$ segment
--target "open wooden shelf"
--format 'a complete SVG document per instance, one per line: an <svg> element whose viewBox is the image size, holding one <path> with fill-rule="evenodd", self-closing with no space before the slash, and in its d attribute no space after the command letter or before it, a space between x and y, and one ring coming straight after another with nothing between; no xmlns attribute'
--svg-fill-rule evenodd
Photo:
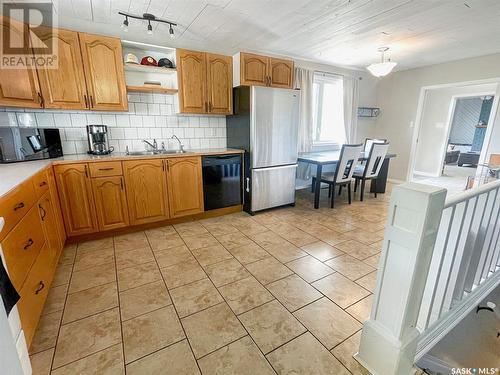
<svg viewBox="0 0 500 375"><path fill-rule="evenodd" d="M153 66L143 65L131 63L125 63L124 66L126 71L131 71L146 72L153 73L172 74L177 72L176 68L170 68Z"/></svg>
<svg viewBox="0 0 500 375"><path fill-rule="evenodd" d="M159 86L158 87L152 86L133 86L127 85L126 87L128 92L138 92L153 93L157 93L170 94L172 95L177 93L178 91L177 89L167 88L166 88Z"/></svg>

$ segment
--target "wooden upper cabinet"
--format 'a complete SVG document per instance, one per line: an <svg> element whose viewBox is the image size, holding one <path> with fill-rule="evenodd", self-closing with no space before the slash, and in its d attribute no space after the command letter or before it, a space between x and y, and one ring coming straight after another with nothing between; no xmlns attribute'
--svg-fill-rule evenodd
<svg viewBox="0 0 500 375"><path fill-rule="evenodd" d="M169 219L166 188L165 167L163 160L157 159L150 159L152 160L123 161L123 170L125 179L126 193L128 204L130 223L132 225L152 222Z"/></svg>
<svg viewBox="0 0 500 375"><path fill-rule="evenodd" d="M206 56L207 78L207 89L208 111L209 113L218 114L232 114L232 58L228 56L207 53Z"/></svg>
<svg viewBox="0 0 500 375"><path fill-rule="evenodd" d="M52 43L57 43L57 48L58 64L57 69L45 69L41 67L37 68L45 108L70 109L88 109L88 101L87 92L78 36L77 32L58 29L41 28L37 28L36 36L43 42L47 44Z"/></svg>
<svg viewBox="0 0 500 375"><path fill-rule="evenodd" d="M179 94L179 107L181 113L207 113L208 105L205 95L206 87L206 74L205 53L196 51L192 51L177 49L176 53Z"/></svg>
<svg viewBox="0 0 500 375"><path fill-rule="evenodd" d="M124 185L124 181L122 176L116 176L112 177L104 177L92 179L93 189L98 222L99 230L102 231L124 227L129 225L129 217L127 201Z"/></svg>
<svg viewBox="0 0 500 375"><path fill-rule="evenodd" d="M268 86L268 57L253 54L245 53L240 53L240 85L264 86Z"/></svg>
<svg viewBox="0 0 500 375"><path fill-rule="evenodd" d="M240 53L240 58L239 62L240 66L240 85L265 86L280 88L293 88L294 64L292 60L279 59L270 57L246 53Z"/></svg>
<svg viewBox="0 0 500 375"><path fill-rule="evenodd" d="M123 62L122 49L120 39L84 33L79 33L79 37L88 94L89 96L90 109L97 110L124 111L128 110L128 105Z"/></svg>
<svg viewBox="0 0 500 375"><path fill-rule="evenodd" d="M273 58L269 58L269 86L273 87L286 88L290 89L293 88L294 62L290 60L286 60Z"/></svg>
<svg viewBox="0 0 500 375"><path fill-rule="evenodd" d="M204 208L201 163L201 157L184 157L182 158L173 158L166 160L167 166L167 175L168 193L170 212L171 217L179 217L203 212Z"/></svg>
<svg viewBox="0 0 500 375"><path fill-rule="evenodd" d="M66 230L67 236L73 236L83 234L92 233L97 231L97 221L92 192L92 185L89 177L87 164L70 164L68 165L59 165L55 166L55 173Z"/></svg>
<svg viewBox="0 0 500 375"><path fill-rule="evenodd" d="M43 106L43 103L40 91L37 73L34 68L27 67L23 67L18 69L4 68L0 69L0 105L5 106L31 108L39 108ZM28 33L27 26L19 22L0 15L0 19L2 30L2 35L9 35L12 46L24 46L23 53L28 58L33 51L29 47ZM1 47L6 49L6 46Z"/></svg>

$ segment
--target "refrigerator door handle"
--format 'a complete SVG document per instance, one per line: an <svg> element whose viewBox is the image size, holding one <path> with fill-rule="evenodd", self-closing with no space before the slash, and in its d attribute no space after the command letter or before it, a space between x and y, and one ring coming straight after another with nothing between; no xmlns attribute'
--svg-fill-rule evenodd
<svg viewBox="0 0 500 375"><path fill-rule="evenodd" d="M248 194L250 191L250 178L247 177L246 180L246 185L245 190Z"/></svg>

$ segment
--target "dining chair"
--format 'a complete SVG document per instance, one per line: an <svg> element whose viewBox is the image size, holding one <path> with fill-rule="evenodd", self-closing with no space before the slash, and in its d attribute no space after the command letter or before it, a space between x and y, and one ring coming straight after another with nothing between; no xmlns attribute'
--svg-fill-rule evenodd
<svg viewBox="0 0 500 375"><path fill-rule="evenodd" d="M373 144L381 144L389 142L385 139L377 138L365 138L363 150L365 155L368 155L370 152Z"/></svg>
<svg viewBox="0 0 500 375"><path fill-rule="evenodd" d="M353 174L356 167L358 165L360 156L363 149L363 144L355 144L351 145L345 144L342 147L339 159L336 165L335 171L330 173L326 173L322 175L321 182L327 183L329 186L329 197L331 197L331 208L334 208L335 192L335 187L339 185L339 192L342 186L346 186L348 190L348 202L350 205L352 200L351 195L351 183L353 180Z"/></svg>
<svg viewBox="0 0 500 375"><path fill-rule="evenodd" d="M372 180L377 178L383 163L389 147L389 141L384 143L373 143L371 146L368 158L365 164L360 164L355 168L353 176L355 180L354 191L356 193L359 182L361 182L360 201L363 201L366 180ZM375 192L375 197L377 197L377 193Z"/></svg>

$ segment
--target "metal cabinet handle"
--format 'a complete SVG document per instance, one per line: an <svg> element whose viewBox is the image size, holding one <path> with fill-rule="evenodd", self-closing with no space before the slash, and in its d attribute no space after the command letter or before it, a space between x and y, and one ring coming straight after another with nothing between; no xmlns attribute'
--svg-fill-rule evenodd
<svg viewBox="0 0 500 375"><path fill-rule="evenodd" d="M209 103L205 102L205 112L208 112L208 104Z"/></svg>
<svg viewBox="0 0 500 375"><path fill-rule="evenodd" d="M124 188L123 178L120 178L120 182L121 190L125 189Z"/></svg>
<svg viewBox="0 0 500 375"><path fill-rule="evenodd" d="M247 177L246 180L246 186L245 191L248 193L250 193L250 178Z"/></svg>
<svg viewBox="0 0 500 375"><path fill-rule="evenodd" d="M33 238L32 240L30 237L23 249L26 250L31 246L34 244Z"/></svg>
<svg viewBox="0 0 500 375"><path fill-rule="evenodd" d="M88 172L87 165L84 166L85 176L88 177Z"/></svg>
<svg viewBox="0 0 500 375"><path fill-rule="evenodd" d="M88 98L86 94L84 94L84 96L85 108L89 108Z"/></svg>
<svg viewBox="0 0 500 375"><path fill-rule="evenodd" d="M18 204L14 206L14 211L18 211L17 210L25 207L24 202L22 202L18 203Z"/></svg>
<svg viewBox="0 0 500 375"><path fill-rule="evenodd" d="M40 280L38 288L35 290L35 294L38 295L45 287L45 285L42 280L41 282Z"/></svg>
<svg viewBox="0 0 500 375"><path fill-rule="evenodd" d="M94 108L93 96L91 95L89 96L90 100L90 107Z"/></svg>
<svg viewBox="0 0 500 375"><path fill-rule="evenodd" d="M98 170L103 171L109 171L114 169L113 167L109 167L107 168L98 168Z"/></svg>
<svg viewBox="0 0 500 375"><path fill-rule="evenodd" d="M41 216L41 220L44 221L45 218L47 213L46 211L40 203L39 205L38 205L40 209L42 214Z"/></svg>
<svg viewBox="0 0 500 375"><path fill-rule="evenodd" d="M48 184L47 183L46 181L42 181L39 185L39 187L42 187Z"/></svg>
<svg viewBox="0 0 500 375"><path fill-rule="evenodd" d="M212 112L212 107L213 109L211 101L209 101L209 112Z"/></svg>

